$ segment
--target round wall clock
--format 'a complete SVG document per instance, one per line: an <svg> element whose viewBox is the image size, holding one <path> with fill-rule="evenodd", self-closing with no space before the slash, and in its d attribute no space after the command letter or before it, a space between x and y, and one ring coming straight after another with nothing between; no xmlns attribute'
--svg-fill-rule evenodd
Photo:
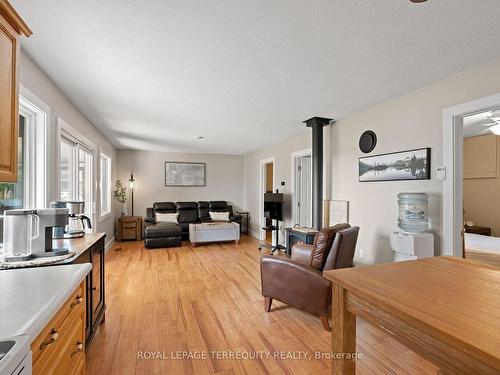
<svg viewBox="0 0 500 375"><path fill-rule="evenodd" d="M373 151L377 143L377 137L375 133L371 130L366 130L360 137L359 142L359 146L360 150L364 153L368 153L372 151Z"/></svg>

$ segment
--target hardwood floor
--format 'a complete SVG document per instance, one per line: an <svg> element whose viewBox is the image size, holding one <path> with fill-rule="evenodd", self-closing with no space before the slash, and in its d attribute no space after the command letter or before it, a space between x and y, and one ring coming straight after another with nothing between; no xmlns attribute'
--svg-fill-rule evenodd
<svg viewBox="0 0 500 375"><path fill-rule="evenodd" d="M324 330L318 317L313 316L275 301L270 313L264 312L263 299L261 295L258 242L245 235L238 245L231 243L192 247L186 242L179 248L146 250L141 242L118 242L106 256L106 291L107 305L106 318L88 352L87 361L87 374L197 374L292 374L317 375L330 373L330 359L314 359L316 352L326 355L331 351L331 334ZM357 351L364 354L357 364L359 374L437 374L437 368L396 342L391 337L368 324L358 320L358 332ZM261 355L257 359L216 358L231 354ZM187 358L181 360L182 352L190 352L194 355L207 355L206 359ZM295 358L265 358L268 354L272 357L279 352L295 354ZM306 351L311 358L303 358Z"/></svg>

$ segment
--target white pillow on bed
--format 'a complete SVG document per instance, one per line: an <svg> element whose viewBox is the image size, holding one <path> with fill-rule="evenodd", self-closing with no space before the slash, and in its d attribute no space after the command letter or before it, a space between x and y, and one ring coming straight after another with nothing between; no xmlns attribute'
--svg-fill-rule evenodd
<svg viewBox="0 0 500 375"><path fill-rule="evenodd" d="M179 213L157 213L155 214L156 222L159 223L173 223L178 224L178 217Z"/></svg>
<svg viewBox="0 0 500 375"><path fill-rule="evenodd" d="M220 221L229 222L229 212L214 212L210 211L209 214L212 220L215 221Z"/></svg>

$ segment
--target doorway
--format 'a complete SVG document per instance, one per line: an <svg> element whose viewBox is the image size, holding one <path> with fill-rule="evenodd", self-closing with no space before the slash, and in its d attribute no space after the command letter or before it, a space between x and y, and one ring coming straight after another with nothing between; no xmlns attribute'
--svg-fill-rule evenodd
<svg viewBox="0 0 500 375"><path fill-rule="evenodd" d="M275 178L276 174L275 165L275 158L274 157L266 159L260 161L260 173L261 171L260 188L259 190L260 194L259 203L261 231L260 236L260 240L264 240L266 242L271 244L273 239L273 235L272 231L266 231L261 228L263 228L272 225L272 219L268 218L264 216L264 194L274 192L275 186Z"/></svg>
<svg viewBox="0 0 500 375"><path fill-rule="evenodd" d="M500 208L500 107L495 109L463 117L463 133L464 137L463 150L463 185L464 239L464 257L500 266L500 218L498 214Z"/></svg>
<svg viewBox="0 0 500 375"><path fill-rule="evenodd" d="M312 164L311 149L299 151L292 154L292 168L293 192L292 196L293 204L292 216L294 225L298 225L302 227L311 227L312 223Z"/></svg>
<svg viewBox="0 0 500 375"><path fill-rule="evenodd" d="M464 238L463 234L464 224L464 123L472 118L481 116L494 117L494 113L500 108L500 94L499 94L451 107L443 110L443 164L445 168L442 174L443 184L443 244L442 255L452 255L460 257L464 257ZM489 128L495 124L485 124ZM470 130L466 129L465 135ZM483 128L482 124L478 127Z"/></svg>

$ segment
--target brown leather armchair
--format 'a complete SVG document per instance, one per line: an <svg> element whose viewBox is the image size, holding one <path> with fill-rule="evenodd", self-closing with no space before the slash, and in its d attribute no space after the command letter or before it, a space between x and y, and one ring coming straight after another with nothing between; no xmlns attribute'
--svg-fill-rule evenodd
<svg viewBox="0 0 500 375"><path fill-rule="evenodd" d="M326 330L331 330L328 318L331 302L331 282L322 276L322 271L341 268L353 267L353 259L358 235L359 227L352 227L348 224L338 224L332 227L322 229L316 236L313 245L300 244L293 246L291 259L272 256L265 256L261 258L261 272L262 294L265 298L265 311L269 313L273 299L278 300L287 304L320 316L321 322Z"/></svg>

